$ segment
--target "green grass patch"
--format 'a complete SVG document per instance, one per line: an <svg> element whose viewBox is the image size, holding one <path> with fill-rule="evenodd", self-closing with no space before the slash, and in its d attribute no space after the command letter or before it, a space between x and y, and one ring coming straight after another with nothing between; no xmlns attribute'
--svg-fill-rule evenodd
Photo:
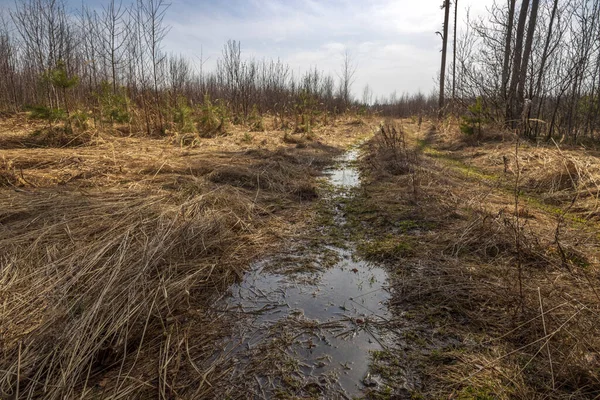
<svg viewBox="0 0 600 400"><path fill-rule="evenodd" d="M499 182L503 181L499 188L500 190L509 195L514 195L514 182L505 180L500 176L487 173L478 168L468 165L446 153L430 147L427 143L421 140L419 144L425 154L433 158L442 160L455 171L463 174L466 178L478 181L487 180L485 181ZM597 228L598 224L581 217L576 214L569 212L565 212L563 208L547 204L538 197L522 191L519 191L519 201L522 201L528 205L558 217L564 214L564 218L579 227L586 227Z"/></svg>
<svg viewBox="0 0 600 400"><path fill-rule="evenodd" d="M358 253L367 260L377 262L394 261L411 256L415 253L413 244L411 239L404 236L399 236L389 235L380 239L359 243L357 247Z"/></svg>

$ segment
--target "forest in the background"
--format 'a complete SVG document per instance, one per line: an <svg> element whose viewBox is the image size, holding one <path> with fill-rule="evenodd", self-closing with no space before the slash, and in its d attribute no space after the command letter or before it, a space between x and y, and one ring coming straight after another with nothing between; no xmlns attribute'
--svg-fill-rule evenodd
<svg viewBox="0 0 600 400"><path fill-rule="evenodd" d="M496 1L484 15L472 16L457 2L444 1L445 17L442 42L452 41L450 62L443 61L442 93L447 102L437 101L438 94L392 94L387 97L375 97L367 85L357 99L351 90L357 66L349 53L345 54L339 69L329 76L315 67L302 74L296 73L282 60L259 60L243 56L241 42L232 40L225 44L215 70L205 71L202 67L204 60L190 60L164 49L163 40L170 30L163 21L170 4L162 0L138 1L130 4L109 0L98 10L84 5L75 10L68 9L62 0L25 0L4 14L0 32L0 109L7 111L29 110L45 118L84 121L129 123L130 129L153 133L171 130L193 130L200 119L205 130L212 130L229 120L233 122L256 122L263 114L278 116L282 125L289 116L297 126L351 110L399 117L443 111L463 118L465 133L472 133L482 126L490 124L519 129L527 136L544 138L597 139L600 126L600 2L592 0ZM453 32L448 32L453 17Z"/></svg>
<svg viewBox="0 0 600 400"><path fill-rule="evenodd" d="M230 40L225 44L214 71L203 71L204 59L192 60L170 52L162 46L170 28L163 23L170 4L162 0L139 1L128 5L112 0L107 1L99 10L85 6L70 12L62 0L28 0L18 3L8 12L0 29L0 75L0 109L14 112L28 110L35 116L64 121L71 127L75 125L127 123L130 130L152 134L173 131L190 133L198 130L208 135L222 131L227 123L250 123L260 129L262 116L267 113L275 117L279 125L286 126L291 117L296 129L308 130L316 118L324 119L360 107L352 98L351 89L356 67L349 53L345 54L340 70L334 78L314 68L299 76L281 60L258 60L243 56L240 41Z"/></svg>
<svg viewBox="0 0 600 400"><path fill-rule="evenodd" d="M494 123L512 129L518 128L519 132L532 138L564 138L574 141L581 139L598 139L600 124L600 3L596 0L575 0L527 1L508 0L494 2L485 15L473 17L467 13L464 25L458 28L463 32L458 35L454 32L454 47L450 71L451 81L446 87L445 96L453 101L439 104L462 115L466 125L464 130L472 133L475 125ZM446 11L457 5L445 0ZM448 11L444 17L448 26ZM455 9L455 28L457 14Z"/></svg>

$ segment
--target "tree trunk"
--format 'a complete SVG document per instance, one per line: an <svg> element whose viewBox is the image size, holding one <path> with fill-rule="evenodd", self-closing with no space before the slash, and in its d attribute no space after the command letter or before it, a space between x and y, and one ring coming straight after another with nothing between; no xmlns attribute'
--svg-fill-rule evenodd
<svg viewBox="0 0 600 400"><path fill-rule="evenodd" d="M452 91L452 99L455 100L456 96L456 54L457 32L457 27L458 5L458 0L455 0L454 5L455 9L454 18L454 22L453 45L453 68Z"/></svg>
<svg viewBox="0 0 600 400"><path fill-rule="evenodd" d="M537 18L539 4L539 0L532 0L530 16L526 40L524 49L519 77L517 95L516 111L518 114L521 110L524 102L525 83L527 75L527 70L530 58Z"/></svg>
<svg viewBox="0 0 600 400"><path fill-rule="evenodd" d="M510 123L511 126L515 127L515 114L514 107L516 100L516 93L517 85L520 74L523 49L523 40L529 4L529 0L522 0L521 8L517 27L515 48L514 51L514 58L509 90L507 98L506 123Z"/></svg>
<svg viewBox="0 0 600 400"><path fill-rule="evenodd" d="M445 16L444 19L443 34L442 38L443 42L441 63L440 80L439 106L439 116L441 117L443 113L444 101L445 72L446 68L446 56L447 46L448 30L449 14L450 4L450 0L445 0L444 3Z"/></svg>
<svg viewBox="0 0 600 400"><path fill-rule="evenodd" d="M545 66L547 61L549 48L551 40L553 29L553 25L556 14L558 4L558 0L554 0L553 8L551 13L547 35L541 59L540 64L536 87L536 95L541 91L541 84L543 76Z"/></svg>
<svg viewBox="0 0 600 400"><path fill-rule="evenodd" d="M505 43L503 66L502 72L501 93L502 98L506 101L506 93L509 77L510 60L512 39L512 33L514 25L514 15L516 0L510 0L506 34Z"/></svg>

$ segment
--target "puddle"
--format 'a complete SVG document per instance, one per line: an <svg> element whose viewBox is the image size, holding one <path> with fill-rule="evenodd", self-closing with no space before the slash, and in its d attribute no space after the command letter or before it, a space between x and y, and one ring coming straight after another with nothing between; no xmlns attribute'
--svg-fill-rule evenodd
<svg viewBox="0 0 600 400"><path fill-rule="evenodd" d="M353 162L357 160L358 154L358 150L354 149L347 152L338 159L338 164L336 167L326 170L329 182L335 187L344 189L348 188L357 187L360 183L360 178L358 170L353 166Z"/></svg>
<svg viewBox="0 0 600 400"><path fill-rule="evenodd" d="M335 253L339 261L329 268L324 267L321 272L286 274L268 272L269 266L276 260L264 260L254 265L241 282L231 287L231 295L226 301L227 310L245 316L225 350L239 359L243 359L245 351L258 348L273 337L275 332L293 337L293 341L286 349L286 353L298 361L300 373L306 378L315 378L318 383L321 376L333 377L337 390L349 397L360 395L368 368L370 351L382 349L382 340L376 326L389 318L386 302L389 298L387 287L387 273L383 269L364 261L355 259L352 251L328 246L327 251ZM348 189L359 185L359 174L352 164L358 155L356 151L349 151L339 158L336 167L326 171L329 183L338 189ZM286 271L285 261L278 263L277 271ZM347 190L338 190L336 196L348 196Z"/></svg>

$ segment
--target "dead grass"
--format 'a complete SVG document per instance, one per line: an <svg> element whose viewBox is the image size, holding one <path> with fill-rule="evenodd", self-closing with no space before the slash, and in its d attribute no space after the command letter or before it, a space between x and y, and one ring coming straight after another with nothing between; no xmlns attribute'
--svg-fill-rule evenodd
<svg viewBox="0 0 600 400"><path fill-rule="evenodd" d="M226 335L228 323L210 310L210 305L241 275L251 260L276 248L283 238L302 228L302 217L315 197L314 179L342 145L364 134L364 128L350 129L343 125L336 130L328 128L312 142L301 148L284 146L281 132L257 132L254 145L244 142L242 130L224 138L204 139L193 149L173 144L170 138L117 137L101 132L91 144L81 147L11 147L0 150L2 184L0 188L0 263L0 324L1 328L0 397L39 398L187 398L212 396L214 382L229 372L217 367L211 357L220 338ZM0 121L0 139L20 143L36 128L25 120Z"/></svg>
<svg viewBox="0 0 600 400"><path fill-rule="evenodd" d="M598 221L600 214L600 165L597 149L556 143L541 143L537 144L525 141L521 141L518 161L515 156L515 136L505 132L499 140L500 134L492 134L479 143L468 143L463 134L451 123L450 123L423 135L427 143L425 151L438 158L452 161L456 167L487 176L510 190L515 177L519 173L521 191L535 201L557 211L567 208L577 219ZM517 161L520 168L517 172ZM575 204L570 206L575 199Z"/></svg>
<svg viewBox="0 0 600 400"><path fill-rule="evenodd" d="M11 161L4 159L2 159L0 163L0 187L12 186L16 186L20 184L19 178Z"/></svg>
<svg viewBox="0 0 600 400"><path fill-rule="evenodd" d="M408 148L407 143L406 133L403 126L392 121L387 121L380 126L378 132L369 143L370 149L367 153L365 160L371 167L372 172L376 171L380 174L400 175L410 172L412 168L416 165L416 153Z"/></svg>
<svg viewBox="0 0 600 400"><path fill-rule="evenodd" d="M493 143L475 148L451 151L448 158L426 151L418 165L418 197L412 189L414 179L408 174L387 177L369 180L362 200L364 208L375 214L383 212L389 216L376 232L364 232L375 240L388 234L398 238L398 220L410 221L412 225L425 228L405 231L415 251L403 255L400 261L387 260L396 274L392 307L406 318L395 318L393 329L419 339L398 344L414 362L413 367L425 377L421 386L413 388L413 394L431 398L470 398L530 399L594 398L600 394L600 361L596 355L600 349L600 298L597 293L600 244L597 225L589 219L582 223L562 218L568 208L581 207L591 211L581 194L574 202L564 200L556 210L548 210L543 202L521 199L515 211L515 198L507 188L510 179L494 181L483 177L499 171L481 166L480 174L466 174L461 165L475 164L500 145ZM545 182L559 192L568 192L566 199L576 198L584 181L596 174L575 172L586 156L576 158L576 152L546 148L544 154L554 151L553 162L558 165L554 171L536 167L535 163L522 163L524 190L527 194L530 183L526 176L558 176L566 171L571 184L558 189L556 179ZM538 148L521 148L518 156L524 160L539 153ZM416 128L409 125L406 130L414 133ZM401 352L395 356L406 359L407 355ZM504 169L501 157L497 169ZM435 150L439 149L443 146L436 141Z"/></svg>
<svg viewBox="0 0 600 400"><path fill-rule="evenodd" d="M77 147L83 146L91 144L94 138L94 134L90 131L74 132L62 126L45 126L35 130L25 136L17 137L16 136L0 138L0 148L8 149L13 148L54 148Z"/></svg>

